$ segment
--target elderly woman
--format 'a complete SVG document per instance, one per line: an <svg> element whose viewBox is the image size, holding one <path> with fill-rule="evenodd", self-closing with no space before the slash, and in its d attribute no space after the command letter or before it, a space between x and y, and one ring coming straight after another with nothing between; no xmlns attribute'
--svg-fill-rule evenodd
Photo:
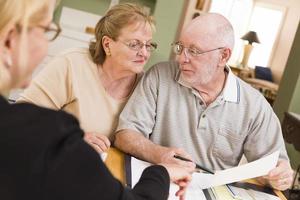
<svg viewBox="0 0 300 200"><path fill-rule="evenodd" d="M95 31L95 42L91 42L89 49L74 49L68 50L57 57L44 68L33 81L27 90L23 93L18 101L29 102L41 106L57 110L64 110L74 115L79 119L80 125L85 132L85 140L91 145L100 153L105 151L109 148L117 123L119 115L137 83L145 65L149 58L151 51L155 50L157 46L152 40L152 34L154 27L154 21L140 6L133 4L128 3L117 5L111 8L100 20L96 26Z"/></svg>
<svg viewBox="0 0 300 200"><path fill-rule="evenodd" d="M181 186L177 194L182 196L187 183L191 177L186 170L173 165L157 165L149 167L144 171L140 180L133 190L125 189L109 172L95 151L82 140L83 133L79 126L78 121L72 116L64 112L59 112L25 103L9 105L4 96L10 89L24 86L34 69L46 54L48 39L53 41L59 32L59 28L51 23L54 4L54 0L0 0L0 122L0 193L1 199L9 200L16 199L73 199L130 199L167 199L170 179ZM102 40L111 44L112 40L108 38ZM99 124L105 123L98 119Z"/></svg>

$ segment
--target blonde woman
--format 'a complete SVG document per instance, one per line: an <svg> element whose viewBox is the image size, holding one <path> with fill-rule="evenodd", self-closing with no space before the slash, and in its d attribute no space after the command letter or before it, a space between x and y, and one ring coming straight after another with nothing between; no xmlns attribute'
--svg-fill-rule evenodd
<svg viewBox="0 0 300 200"><path fill-rule="evenodd" d="M189 173L184 169L169 165L157 165L147 168L144 172L140 181L133 190L125 189L109 172L95 151L82 140L83 133L74 117L61 111L59 112L38 107L34 105L25 103L9 105L4 96L10 89L25 86L31 73L46 54L48 40L53 40L59 34L59 28L52 23L52 15L54 4L54 0L0 0L0 134L0 193L1 199L9 200L14 199L73 199L130 199L167 199L170 179L181 186L178 195L182 195L187 183L190 179Z"/></svg>
<svg viewBox="0 0 300 200"><path fill-rule="evenodd" d="M154 28L154 23L153 18L146 13L143 8L134 4L126 3L114 6L103 16L97 24L95 30L95 41L90 43L89 49L85 49L81 48L68 50L57 57L51 62L45 68L33 81L29 88L21 95L19 102L24 101L52 109L66 111L77 117L81 126L85 132L85 139L94 149L100 153L107 151L110 146L117 124L119 115L137 83L145 65L148 60L151 53L157 46L152 40L152 35Z"/></svg>

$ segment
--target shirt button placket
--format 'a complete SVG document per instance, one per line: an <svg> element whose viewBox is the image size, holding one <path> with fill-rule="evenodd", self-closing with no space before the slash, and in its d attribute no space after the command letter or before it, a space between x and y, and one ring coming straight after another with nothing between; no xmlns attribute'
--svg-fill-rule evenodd
<svg viewBox="0 0 300 200"><path fill-rule="evenodd" d="M206 129L207 119L206 118L206 114L204 113L202 113L199 120L198 128L201 129Z"/></svg>

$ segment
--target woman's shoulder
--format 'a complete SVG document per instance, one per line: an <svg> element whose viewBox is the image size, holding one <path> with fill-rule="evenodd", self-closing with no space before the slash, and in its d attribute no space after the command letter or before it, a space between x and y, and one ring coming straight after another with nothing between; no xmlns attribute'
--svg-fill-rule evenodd
<svg viewBox="0 0 300 200"><path fill-rule="evenodd" d="M72 56L85 56L89 55L89 51L88 48L80 47L76 48L70 48L62 51L57 55L59 56L63 56L67 57Z"/></svg>
<svg viewBox="0 0 300 200"><path fill-rule="evenodd" d="M26 103L19 103L15 104L10 104L5 108L1 110L1 121L5 122L3 128L1 125L1 130L8 130L11 132L15 132L21 129L23 133L31 134L31 132L36 133L43 132L44 137L48 137L47 134L55 135L58 134L69 134L69 132L72 132L71 129L77 130L81 132L78 121L75 117L63 111L57 111L37 106L32 104Z"/></svg>
<svg viewBox="0 0 300 200"><path fill-rule="evenodd" d="M72 49L68 49L61 52L48 62L45 67L42 71L45 71L46 74L53 73L63 74L76 73L81 73L82 71L83 70L92 69L96 66L93 62L90 56L89 51L87 48L70 48Z"/></svg>

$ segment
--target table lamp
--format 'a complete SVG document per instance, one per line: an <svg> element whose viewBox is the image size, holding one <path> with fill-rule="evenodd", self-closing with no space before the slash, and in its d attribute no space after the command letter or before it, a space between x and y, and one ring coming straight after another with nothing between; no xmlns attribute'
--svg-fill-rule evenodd
<svg viewBox="0 0 300 200"><path fill-rule="evenodd" d="M256 33L257 32L251 31L250 31L245 34L245 35L240 38L247 41L248 41L248 45L247 43L244 47L244 51L243 58L241 63L242 67L247 67L247 65L251 52L253 48L252 44L253 42L257 43L261 43L260 42Z"/></svg>

